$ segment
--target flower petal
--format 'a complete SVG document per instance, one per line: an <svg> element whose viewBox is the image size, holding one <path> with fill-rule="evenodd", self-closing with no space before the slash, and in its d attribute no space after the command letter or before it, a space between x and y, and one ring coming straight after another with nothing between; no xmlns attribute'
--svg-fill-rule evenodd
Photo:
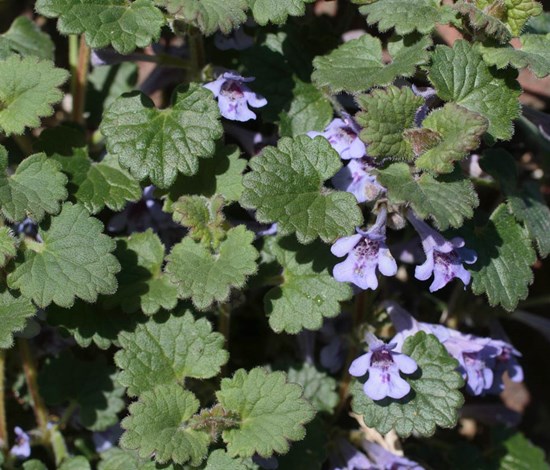
<svg viewBox="0 0 550 470"><path fill-rule="evenodd" d="M418 369L418 365L413 359L408 356L404 354L398 353L393 353L392 356L393 359L400 371L406 374L410 374L414 372Z"/></svg>
<svg viewBox="0 0 550 470"><path fill-rule="evenodd" d="M338 257L342 257L351 252L356 245L358 244L362 237L359 233L351 236L345 237L339 239L332 245L331 250L332 254Z"/></svg>
<svg viewBox="0 0 550 470"><path fill-rule="evenodd" d="M372 352L368 352L356 358L350 365L349 370L350 375L357 377L361 377L365 375L371 364Z"/></svg>

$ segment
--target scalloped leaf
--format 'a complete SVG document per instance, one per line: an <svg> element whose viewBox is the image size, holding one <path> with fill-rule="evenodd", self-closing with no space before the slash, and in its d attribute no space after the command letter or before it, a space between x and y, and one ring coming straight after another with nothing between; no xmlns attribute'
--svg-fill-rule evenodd
<svg viewBox="0 0 550 470"><path fill-rule="evenodd" d="M193 466L197 466L208 456L209 434L189 428L185 423L199 410L199 402L191 392L182 389L179 385L173 383L160 385L142 394L137 402L132 403L129 407L130 415L123 420L121 424L126 431L121 437L120 444L124 449L137 450L139 456L144 459L154 455L154 460L161 464L166 463L171 460L179 465L188 462Z"/></svg>
<svg viewBox="0 0 550 470"><path fill-rule="evenodd" d="M148 322L138 325L134 332L122 332L118 338L122 349L115 354L115 362L121 370L118 381L127 387L129 396L140 395L158 385L177 383L183 383L186 377L207 379L216 376L228 359L228 353L223 349L224 339L220 333L212 332L211 325L207 319L195 320L188 310L183 316L168 315L152 317ZM142 359L136 361L136 356Z"/></svg>
<svg viewBox="0 0 550 470"><path fill-rule="evenodd" d="M332 413L339 401L339 396L336 390L337 386L336 380L326 373L318 369L313 365L309 363L304 363L287 369L288 382L299 383L303 388L304 398L310 402L317 411L324 411L328 413Z"/></svg>
<svg viewBox="0 0 550 470"><path fill-rule="evenodd" d="M165 252L165 247L151 228L141 233L135 233L126 239L118 239L115 254L122 267L121 271L117 274L118 288L115 294L104 299L103 304L109 309L117 307L128 313L136 312L141 309L146 315L153 315L161 309L171 310L177 306L177 289L168 279L162 270Z"/></svg>
<svg viewBox="0 0 550 470"><path fill-rule="evenodd" d="M485 117L489 123L488 133L491 138L507 140L511 138L513 133L512 121L519 116L520 108L518 100L521 90L515 78L515 73L510 71L498 71L489 67L483 60L482 56L474 47L464 40L457 40L452 47L437 45L432 56L432 64L429 68L428 78L435 88L438 96L445 101L451 101Z"/></svg>
<svg viewBox="0 0 550 470"><path fill-rule="evenodd" d="M410 203L417 215L424 219L431 217L439 229L444 230L450 227L458 227L462 225L463 221L473 216L473 210L479 203L478 198L471 181L463 177L457 172L435 178L431 175L426 173L418 177L413 176L408 165L404 163L395 163L382 170L379 170L378 177L379 182L388 189L388 198L395 203Z"/></svg>
<svg viewBox="0 0 550 470"><path fill-rule="evenodd" d="M13 345L13 333L18 332L24 329L28 318L32 317L35 313L36 309L29 300L23 297L16 298L8 291L6 290L0 293L0 348L7 349Z"/></svg>
<svg viewBox="0 0 550 470"><path fill-rule="evenodd" d="M98 220L90 216L87 210L80 204L65 203L59 215L52 218L48 228L42 227L38 230L43 243L26 241L26 248L17 261L15 270L8 275L8 285L12 288L20 289L23 295L31 299L42 308L53 302L62 307L71 307L77 297L89 302L95 302L99 294L113 294L117 288L115 275L120 269L120 264L111 253L115 247L115 241L102 233L103 224Z"/></svg>
<svg viewBox="0 0 550 470"><path fill-rule="evenodd" d="M98 465L98 470L155 470L158 468L155 463L155 462L149 459L141 459L137 453L133 451L126 451L116 447L113 448L101 453L101 460ZM165 470L177 470L170 466L165 468Z"/></svg>
<svg viewBox="0 0 550 470"><path fill-rule="evenodd" d="M180 87L174 91L171 107L160 110L155 107L152 100L143 93L137 92L121 96L106 110L100 128L107 140L107 147L110 153L118 157L121 165L129 170L132 175L139 180L149 179L160 188L168 188L175 180L178 172L188 175L195 175L199 168L199 159L212 157L216 148L215 140L221 137L223 133L218 106L210 91L197 84L191 83L188 88Z"/></svg>
<svg viewBox="0 0 550 470"><path fill-rule="evenodd" d="M277 147L266 147L261 154L250 161L251 172L245 175L243 181L245 188L240 202L244 207L256 209L256 217L258 221L265 223L277 222L279 233L283 235L295 233L300 243L307 244L318 238L328 242L352 233L355 227L362 224L362 216L354 197L351 193L329 190L323 186L323 182L331 178L342 166L339 156L326 139L320 136L313 139L306 136L299 136L293 139L287 138L280 139Z"/></svg>
<svg viewBox="0 0 550 470"><path fill-rule="evenodd" d="M0 268L4 267L8 261L16 256L17 252L17 247L18 243L13 233L9 227L3 226L5 227L0 227Z"/></svg>
<svg viewBox="0 0 550 470"><path fill-rule="evenodd" d="M93 361L82 361L78 359L67 350L57 357L49 358L41 369L38 379L41 394L48 405L60 405L68 402L78 404L80 421L88 429L95 431L102 431L119 422L117 414L124 409L125 405L123 398L125 389L116 383L117 372L115 367L107 364L104 358L100 356Z"/></svg>
<svg viewBox="0 0 550 470"><path fill-rule="evenodd" d="M437 133L440 137L440 141L435 145L419 155L415 162L417 168L438 173L451 173L455 167L454 162L459 161L468 156L471 152L479 147L481 138L488 128L487 120L479 114L453 103L447 103L444 107L436 109L427 116L422 124L423 128Z"/></svg>
<svg viewBox="0 0 550 470"><path fill-rule="evenodd" d="M497 16L499 16L514 36L519 36L525 24L529 19L531 17L539 15L543 10L542 6L539 2L532 0L503 0L502 5L497 11ZM490 8L493 3L493 0L476 0L476 5L480 8Z"/></svg>
<svg viewBox="0 0 550 470"><path fill-rule="evenodd" d="M258 256L258 252L253 246L254 234L243 226L238 226L228 231L226 239L221 242L217 253L213 253L208 249L188 236L179 243L175 245L167 258L167 264L165 270L172 282L177 286L179 297L183 299L190 298L195 306L201 310L207 309L214 301L223 302L228 298L231 288L239 288L243 287L248 276L254 274L257 269L255 260Z"/></svg>
<svg viewBox="0 0 550 470"><path fill-rule="evenodd" d="M359 137L368 144L368 154L374 157L389 157L409 160L413 158L413 149L410 143L404 136L404 130L414 127L416 112L423 103L423 98L414 94L411 89L407 87L399 88L395 86L390 86L383 89L375 89L370 94L357 96L357 103L364 110L356 115L357 123L363 127Z"/></svg>
<svg viewBox="0 0 550 470"><path fill-rule="evenodd" d="M379 0L363 6L359 10L363 15L367 16L367 21L369 25L377 24L379 31L384 32L394 28L397 34L404 35L416 31L425 34L433 30L436 24L445 24L451 22L454 17L452 10L446 6L441 6L441 0Z"/></svg>
<svg viewBox="0 0 550 470"><path fill-rule="evenodd" d="M228 34L234 29L246 21L247 17L246 12L249 6L247 0L155 0L155 4L166 7L168 13L179 19L184 19L185 21L195 25L207 36L212 34L219 30L224 34Z"/></svg>
<svg viewBox="0 0 550 470"><path fill-rule="evenodd" d="M84 33L88 45L93 48L103 48L111 45L122 54L127 54L139 47L146 47L160 37L161 29L165 22L164 16L160 10L154 6L151 0L136 0L130 3L126 0L37 0L35 7L38 13L50 18L58 18L57 26L59 31L64 35Z"/></svg>
<svg viewBox="0 0 550 470"><path fill-rule="evenodd" d="M469 247L475 250L478 256L477 262L467 267L472 275L472 291L476 294L486 293L490 306L500 305L510 312L515 309L519 301L525 299L528 294L528 288L534 277L530 266L536 262L536 254L526 229L521 226L510 213L506 204L500 204L492 214L486 225L465 232L465 238Z"/></svg>
<svg viewBox="0 0 550 470"><path fill-rule="evenodd" d="M269 457L275 452L283 454L289 451L289 442L303 439L305 435L304 424L312 420L315 414L311 405L302 396L302 388L296 384L288 383L286 374L279 372L268 373L263 368L255 368L248 372L242 369L236 371L233 377L222 379L220 390L215 394L226 411L236 414L240 419L240 423L236 429L227 429L223 431L222 436L230 456L250 457L256 453L263 457Z"/></svg>
<svg viewBox="0 0 550 470"><path fill-rule="evenodd" d="M27 126L33 128L40 126L40 118L52 115L54 111L53 105L61 100L64 94L58 88L68 79L68 72L54 66L53 62L48 60L40 60L36 57L32 56L22 58L17 55L13 55L4 60L0 61L0 130L8 135L15 134L22 134Z"/></svg>
<svg viewBox="0 0 550 470"><path fill-rule="evenodd" d="M470 3L464 0L458 0L452 7L465 17L471 28L476 31L481 31L490 38L493 38L499 42L504 44L509 42L512 36L506 24L505 24L499 19L476 7L475 3Z"/></svg>
<svg viewBox="0 0 550 470"><path fill-rule="evenodd" d="M284 24L287 20L288 16L301 16L305 14L305 10L306 4L314 2L316 0L278 0L275 2L271 0L248 0L255 21L262 26L267 24L269 22L276 24Z"/></svg>
<svg viewBox="0 0 550 470"><path fill-rule="evenodd" d="M49 35L41 31L38 25L29 18L25 16L19 16L13 22L8 30L0 36L0 60L6 59L11 54L16 53L24 57L29 56L34 56L44 60L54 60L54 44Z"/></svg>
<svg viewBox="0 0 550 470"><path fill-rule="evenodd" d="M360 38L349 41L341 45L327 55L318 57L313 62L315 70L312 75L313 82L320 88L328 87L334 94L342 91L351 92L358 92L367 90L374 86L390 85L397 77L409 77L415 74L418 65L426 64L429 60L429 54L426 49L432 45L431 39L427 36L419 38L408 37L397 41L391 46L392 62L385 66L382 56L382 45L380 39L364 33Z"/></svg>
<svg viewBox="0 0 550 470"><path fill-rule="evenodd" d="M521 35L522 49L516 49L510 46L500 47L485 46L480 45L480 51L485 62L500 69L512 66L518 69L522 69L528 67L538 78L542 78L550 74L550 34L542 35L531 34Z"/></svg>
<svg viewBox="0 0 550 470"><path fill-rule="evenodd" d="M464 384L463 378L456 370L458 363L446 350L436 337L421 331L406 339L402 352L415 360L419 368L419 372L403 378L412 386L410 394L399 400L387 398L379 401L373 401L363 391L362 378L353 382L352 389L353 400L352 405L354 412L362 415L367 426L374 427L380 434L385 434L394 429L400 437L407 437L413 434L428 437L434 434L437 426L444 428L452 428L456 426L458 418L458 411L465 401L459 390Z"/></svg>
<svg viewBox="0 0 550 470"><path fill-rule="evenodd" d="M67 178L61 171L61 166L56 162L47 158L43 153L30 156L21 162L12 175L8 177L8 156L6 150L0 145L0 210L4 217L12 221L20 221L29 216L36 222L40 222L46 214L55 214L59 212L62 201L66 199L68 195L66 187Z"/></svg>
<svg viewBox="0 0 550 470"><path fill-rule="evenodd" d="M272 245L272 252L276 259L283 269L282 275L283 283L273 288L264 296L264 304L266 313L269 317L269 324L275 332L284 332L295 334L304 329L315 330L321 328L324 317L336 317L341 311L340 301L350 300L352 293L351 287L347 284L336 281L332 276L332 269L336 261L327 246L318 241L306 246L301 245L292 237L284 237Z"/></svg>

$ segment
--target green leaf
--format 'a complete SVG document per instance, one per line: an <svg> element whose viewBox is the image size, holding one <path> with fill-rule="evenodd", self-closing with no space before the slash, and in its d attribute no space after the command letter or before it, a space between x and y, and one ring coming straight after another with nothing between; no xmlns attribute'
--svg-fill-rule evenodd
<svg viewBox="0 0 550 470"><path fill-rule="evenodd" d="M417 168L438 173L451 173L454 169L453 162L462 160L480 145L480 139L487 129L487 120L479 114L453 103L447 103L444 107L437 109L430 113L422 123L423 127L439 134L442 140L422 154L414 163Z"/></svg>
<svg viewBox="0 0 550 470"><path fill-rule="evenodd" d="M211 453L203 470L247 470L261 468L257 466L249 459L232 458L224 449L217 449Z"/></svg>
<svg viewBox="0 0 550 470"><path fill-rule="evenodd" d="M38 460L34 459L27 461L23 463L23 467L21 467L25 470L47 470L47 468L43 463Z"/></svg>
<svg viewBox="0 0 550 470"><path fill-rule="evenodd" d="M523 433L510 429L497 428L491 430L493 444L496 448L496 455L492 456L497 461L495 467L501 470L547 470L550 468L548 464L545 460L545 453L542 449L534 445L525 437Z"/></svg>
<svg viewBox="0 0 550 470"><path fill-rule="evenodd" d="M247 17L246 12L248 8L248 4L247 0L155 0L156 4L166 7L169 13L177 18L181 18L188 22L197 25L205 35L210 35L219 30L226 35L246 21Z"/></svg>
<svg viewBox="0 0 550 470"><path fill-rule="evenodd" d="M525 34L546 34L550 33L550 12L542 12L542 14L535 17L531 17L528 21L525 27Z"/></svg>
<svg viewBox="0 0 550 470"><path fill-rule="evenodd" d="M0 227L0 268L4 267L10 259L14 258L17 252L17 241L14 237L13 233L9 227L3 226L5 227Z"/></svg>
<svg viewBox="0 0 550 470"><path fill-rule="evenodd" d="M107 147L110 153L119 157L121 165L128 168L135 178L142 180L148 177L156 185L161 188L169 187L174 181L178 171L188 175L197 173L199 166L199 159L211 157L215 150L215 140L221 137L223 132L220 120L219 110L211 92L197 84L191 84L188 88L179 87L174 93L172 100L172 107L161 110L156 109L151 99L144 94L136 92L119 98L106 110L100 129L107 139Z"/></svg>
<svg viewBox="0 0 550 470"><path fill-rule="evenodd" d="M19 16L13 22L8 30L0 36L0 60L4 60L14 52L24 57L29 56L34 56L40 59L47 60L53 60L54 56L54 44L49 36L41 31L37 24L25 16Z"/></svg>
<svg viewBox="0 0 550 470"><path fill-rule="evenodd" d="M378 177L380 184L387 188L390 201L394 203L410 203L418 216L424 219L431 217L439 229L444 230L450 227L460 227L464 220L473 217L473 210L478 204L478 198L471 181L463 177L457 172L435 178L431 175L426 173L417 178L412 175L407 164L403 163L395 163L380 171Z"/></svg>
<svg viewBox="0 0 550 470"><path fill-rule="evenodd" d="M225 301L229 295L231 288L240 288L244 286L247 276L255 273L257 268L255 263L258 253L252 245L254 234L241 225L228 231L226 239L220 243L219 251L214 254L204 246L187 237L174 246L167 259L165 270L171 280L178 288L178 294L181 299L190 298L195 306L201 310L207 309L214 301L221 302Z"/></svg>
<svg viewBox="0 0 550 470"><path fill-rule="evenodd" d="M64 35L85 33L86 43L93 48L103 48L111 45L122 54L127 54L139 47L145 47L160 37L161 28L165 22L164 16L160 10L154 6L150 0L136 0L130 3L125 0L37 0L36 5L37 12L49 18L58 18L57 28Z"/></svg>
<svg viewBox="0 0 550 470"><path fill-rule="evenodd" d="M303 397L310 402L317 411L324 411L331 414L339 401L339 396L336 391L337 383L335 379L324 372L320 371L313 364L306 363L290 368L287 372L289 382L298 383L303 387Z"/></svg>
<svg viewBox="0 0 550 470"><path fill-rule="evenodd" d="M248 0L251 8L254 19L257 23L263 26L270 22L277 24L284 24L287 20L288 16L301 16L305 14L305 6L307 3L311 3L315 0L278 0L275 2L271 0Z"/></svg>
<svg viewBox="0 0 550 470"><path fill-rule="evenodd" d="M65 187L68 178L60 171L60 165L56 162L47 158L45 154L35 154L22 161L12 175L8 177L8 156L6 150L0 146L0 205L1 211L5 218L12 221L20 221L28 216L38 222L42 220L46 213L54 214L59 212L62 201L67 198L67 191Z"/></svg>
<svg viewBox="0 0 550 470"><path fill-rule="evenodd" d="M451 22L454 16L451 10L445 6L441 7L441 0L379 0L364 6L360 7L360 12L367 17L367 21L369 25L377 24L379 31L384 32L394 27L397 34L404 35L414 31L418 31L424 34L428 33L435 28L436 23L443 24Z"/></svg>
<svg viewBox="0 0 550 470"><path fill-rule="evenodd" d="M224 339L220 333L212 332L211 325L207 319L195 320L190 312L186 312L183 316L167 315L153 317L146 323L138 325L134 332L122 332L119 337L122 349L115 354L115 362L121 370L118 381L127 387L129 396L141 395L145 392L151 390L157 385L169 385L175 383L183 383L186 377L207 379L218 374L222 365L228 361L228 353L223 349ZM142 359L136 361L136 356Z"/></svg>
<svg viewBox="0 0 550 470"><path fill-rule="evenodd" d="M91 470L91 466L87 459L83 456L78 456L74 457L71 457L63 461L62 465L60 466L58 470Z"/></svg>
<svg viewBox="0 0 550 470"><path fill-rule="evenodd" d="M31 56L22 58L16 55L12 55L5 60L0 61L0 130L7 134L22 134L26 127L38 127L40 123L40 118L52 115L54 111L53 105L62 99L63 94L58 88L67 80L68 72L59 68L55 68L53 62L48 60L40 60L36 57Z"/></svg>
<svg viewBox="0 0 550 470"><path fill-rule="evenodd" d="M113 294L117 287L115 275L120 269L119 263L111 253L115 247L115 241L102 233L103 226L100 221L90 216L85 207L65 202L59 215L53 217L48 228L40 227L39 234L43 243L31 243L27 241L27 246L13 272L8 275L8 286L22 290L22 294L31 299L40 307L45 307L53 302L62 307L70 307L77 297L89 302L95 302L98 294Z"/></svg>
<svg viewBox="0 0 550 470"><path fill-rule="evenodd" d="M206 159L200 159L198 173L192 176L186 176L179 174L174 184L170 186L168 199L173 202L183 195L194 194L211 197L217 194L223 196L226 201L235 201L239 199L244 188L242 184L242 174L247 165L246 160L239 158L240 154L240 150L237 146L233 145L226 146L218 145L214 157ZM171 210L169 201L165 210Z"/></svg>
<svg viewBox="0 0 550 470"><path fill-rule="evenodd" d="M334 94L342 91L351 92L358 92L367 90L374 86L390 85L398 76L411 77L415 72L418 65L426 64L429 59L429 53L425 50L432 45L431 39L427 36L421 38L407 37L392 45L392 62L386 66L382 59L382 45L379 39L364 33L360 38L352 40L343 44L327 55L318 57L313 62L315 69L311 78L318 87L328 87Z"/></svg>
<svg viewBox="0 0 550 470"><path fill-rule="evenodd" d="M523 190L509 196L509 208L517 219L525 225L530 237L535 243L538 251L541 257L546 257L550 252L550 209L542 197L539 186L533 182L527 182L524 187Z"/></svg>
<svg viewBox="0 0 550 470"><path fill-rule="evenodd" d="M101 453L101 461L98 465L98 470L156 470L157 468L155 462L149 459L145 460L140 458L136 452L130 451L125 451L119 448L114 447L105 452Z"/></svg>
<svg viewBox="0 0 550 470"><path fill-rule="evenodd" d="M162 308L168 310L175 308L177 301L177 290L162 271L162 267L164 260L165 249L159 237L149 228L146 232L132 234L128 239L118 239L115 254L122 267L117 276L119 286L115 294L104 299L104 305L109 309L118 307L127 313L135 312L140 309L147 315L151 315L157 312Z"/></svg>
<svg viewBox="0 0 550 470"><path fill-rule="evenodd" d="M504 44L509 42L511 40L512 36L506 24L503 23L500 19L493 16L481 9L476 7L475 3L470 3L464 0L459 0L451 7L458 11L462 16L463 14L470 27L475 31L480 31L487 37L496 39L499 42Z"/></svg>
<svg viewBox="0 0 550 470"><path fill-rule="evenodd" d="M510 65L518 69L529 67L537 77L542 78L550 74L550 34L544 35L527 34L522 36L521 35L522 49L516 49L510 46L500 47L485 46L480 45L480 51L485 62L495 66L499 69L505 68Z"/></svg>
<svg viewBox="0 0 550 470"><path fill-rule="evenodd" d="M314 419L306 425L306 435L304 439L293 444L287 454L276 456L280 469L298 469L319 470L323 469L323 464L327 459L328 438L323 421L318 414Z"/></svg>
<svg viewBox="0 0 550 470"><path fill-rule="evenodd" d="M16 298L8 291L6 290L0 293L0 348L7 349L13 345L13 333L23 330L29 318L35 314L36 310L30 301L23 297Z"/></svg>
<svg viewBox="0 0 550 470"><path fill-rule="evenodd" d="M357 99L358 104L364 111L357 114L356 118L359 125L364 128L360 134L360 138L369 145L369 155L376 157L395 157L409 160L413 158L413 150L409 141L405 139L403 134L405 130L414 127L415 115L418 109L423 103L422 97L414 95L411 89L407 87L400 88L390 86L384 89L376 89L367 95L360 95Z"/></svg>
<svg viewBox="0 0 550 470"><path fill-rule="evenodd" d="M526 299L528 292L528 287L534 278L530 267L536 260L536 254L532 246L526 229L521 226L510 213L506 205L502 204L496 208L486 225L465 233L468 246L475 250L478 256L477 262L469 267L472 277L472 289L475 294L486 293L491 307L499 304L509 311L514 310L520 300Z"/></svg>
<svg viewBox="0 0 550 470"><path fill-rule="evenodd" d="M289 441L302 440L305 435L304 424L312 420L315 414L313 408L302 396L302 390L299 385L288 383L286 375L282 372L268 373L259 367L247 372L242 369L236 371L233 377L222 379L220 391L215 394L226 411L232 412L240 417L240 425L235 429L226 429L221 436L227 445L228 453L232 456L248 457L256 453L263 457L269 457L275 452L283 454L289 450Z"/></svg>
<svg viewBox="0 0 550 470"><path fill-rule="evenodd" d="M78 345L84 348L90 346L93 342L98 348L106 350L113 345L118 346L119 344L117 340L118 334L123 331L133 331L137 323L145 321L146 317L138 315L129 315L124 313L119 309L109 311L102 308L101 301L95 304L91 304L80 301L76 301L74 305L69 309L62 308L54 305L50 305L47 310L48 315L46 320L52 325L61 327L68 331L74 338Z"/></svg>
<svg viewBox="0 0 550 470"><path fill-rule="evenodd" d="M41 394L48 405L60 405L68 402L78 404L80 420L85 427L93 431L102 431L120 421L116 414L126 407L123 399L124 388L117 384L116 380L117 372L115 367L107 364L103 357L99 356L93 361L82 361L78 359L69 352L64 352L59 357L49 358L41 370L38 379Z"/></svg>
<svg viewBox="0 0 550 470"><path fill-rule="evenodd" d="M519 116L520 109L518 99L521 90L515 78L515 73L508 71L497 71L489 67L484 61L480 53L467 42L463 40L455 41L453 48L437 45L432 57L433 61L429 69L428 78L434 86L439 97L446 101L451 101L462 106L487 118L489 125L488 133L494 139L509 140L513 133L512 120Z"/></svg>
<svg viewBox="0 0 550 470"><path fill-rule="evenodd" d="M503 22L505 22L514 36L519 36L525 24L529 19L530 17L539 15L543 11L542 6L540 3L533 0L504 0L502 10L498 12ZM480 8L490 7L494 0L476 0L476 4Z"/></svg>
<svg viewBox="0 0 550 470"><path fill-rule="evenodd" d="M340 301L350 300L352 293L351 287L347 284L336 281L332 276L332 269L336 261L327 246L318 241L306 246L298 244L293 237L287 237L278 240L272 247L272 252L283 269L282 275L283 281L281 285L275 287L268 291L264 299L265 311L268 316L271 328L276 332L284 331L288 333L295 334L306 328L310 330L317 330L322 326L323 318L337 316L341 311Z"/></svg>
<svg viewBox="0 0 550 470"><path fill-rule="evenodd" d="M210 199L203 196L182 196L176 202L172 204L173 216L174 221L184 226L189 228L189 235L193 240L198 241L207 247L217 248L222 240L225 238L225 218L222 211L224 202L222 196L215 196Z"/></svg>
<svg viewBox="0 0 550 470"><path fill-rule="evenodd" d="M122 426L126 431L119 442L124 449L137 450L141 458L149 458L153 453L155 461L162 464L171 460L180 465L189 461L192 466L197 466L206 458L210 439L207 433L195 430L186 426L186 422L196 413L199 407L199 402L191 392L183 390L178 384L164 384L142 394L137 402L130 405L129 410L131 414L122 421Z"/></svg>
<svg viewBox="0 0 550 470"><path fill-rule="evenodd" d="M279 233L283 235L295 233L300 243L308 244L318 237L328 242L349 234L362 223L362 217L354 196L350 193L329 190L323 186L323 182L333 176L341 167L339 156L324 137L310 138L306 136L299 136L293 139L287 138L280 139L277 147L266 147L261 154L250 161L251 172L245 175L243 182L245 189L240 203L245 207L257 209L256 216L257 220L264 223L277 222Z"/></svg>
<svg viewBox="0 0 550 470"><path fill-rule="evenodd" d="M416 361L420 371L411 376L404 377L411 387L410 394L399 400L387 398L379 401L374 401L364 394L362 380L355 380L352 386L353 401L352 406L354 412L362 415L367 426L372 427L384 435L394 428L400 437L407 437L413 434L428 437L434 434L437 426L445 428L454 428L457 423L459 409L465 401L459 390L465 383L457 369L458 362L450 356L442 344L433 336L421 331L406 339L402 352Z"/></svg>
<svg viewBox="0 0 550 470"><path fill-rule="evenodd" d="M280 132L282 136L294 137L301 134L305 134L310 131L323 131L332 119L333 113L332 106L326 97L310 83L306 83L298 80L293 90L293 97L289 110L280 114Z"/></svg>

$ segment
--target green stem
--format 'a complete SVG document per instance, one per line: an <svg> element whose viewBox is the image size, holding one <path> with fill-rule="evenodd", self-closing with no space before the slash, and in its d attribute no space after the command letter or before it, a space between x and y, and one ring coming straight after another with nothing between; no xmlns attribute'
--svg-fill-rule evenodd
<svg viewBox="0 0 550 470"><path fill-rule="evenodd" d="M61 416L56 426L59 429L64 429L67 423L78 407L78 403L75 401L71 401Z"/></svg>
<svg viewBox="0 0 550 470"><path fill-rule="evenodd" d="M5 405L5 391L4 387L5 383L5 364L6 352L4 349L0 349L0 443L1 449L5 457L7 457L8 441L8 437L6 420Z"/></svg>
<svg viewBox="0 0 550 470"><path fill-rule="evenodd" d="M71 85L71 90L73 102L72 117L74 121L82 124L85 121L83 116L84 112L86 92L87 85L90 54L90 49L86 44L83 34L80 38L80 44L78 44L78 36L70 36L69 45L69 56L72 76Z"/></svg>

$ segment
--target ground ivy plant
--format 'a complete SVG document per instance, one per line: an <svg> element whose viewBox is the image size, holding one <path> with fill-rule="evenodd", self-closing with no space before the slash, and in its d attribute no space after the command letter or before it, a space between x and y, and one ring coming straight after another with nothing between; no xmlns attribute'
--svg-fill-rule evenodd
<svg viewBox="0 0 550 470"><path fill-rule="evenodd" d="M550 333L549 305L550 196L550 15L534 0L0 0L0 466L7 469L114 470L195 469L211 470L514 469L548 469L544 451L550 449L548 357Z"/></svg>

